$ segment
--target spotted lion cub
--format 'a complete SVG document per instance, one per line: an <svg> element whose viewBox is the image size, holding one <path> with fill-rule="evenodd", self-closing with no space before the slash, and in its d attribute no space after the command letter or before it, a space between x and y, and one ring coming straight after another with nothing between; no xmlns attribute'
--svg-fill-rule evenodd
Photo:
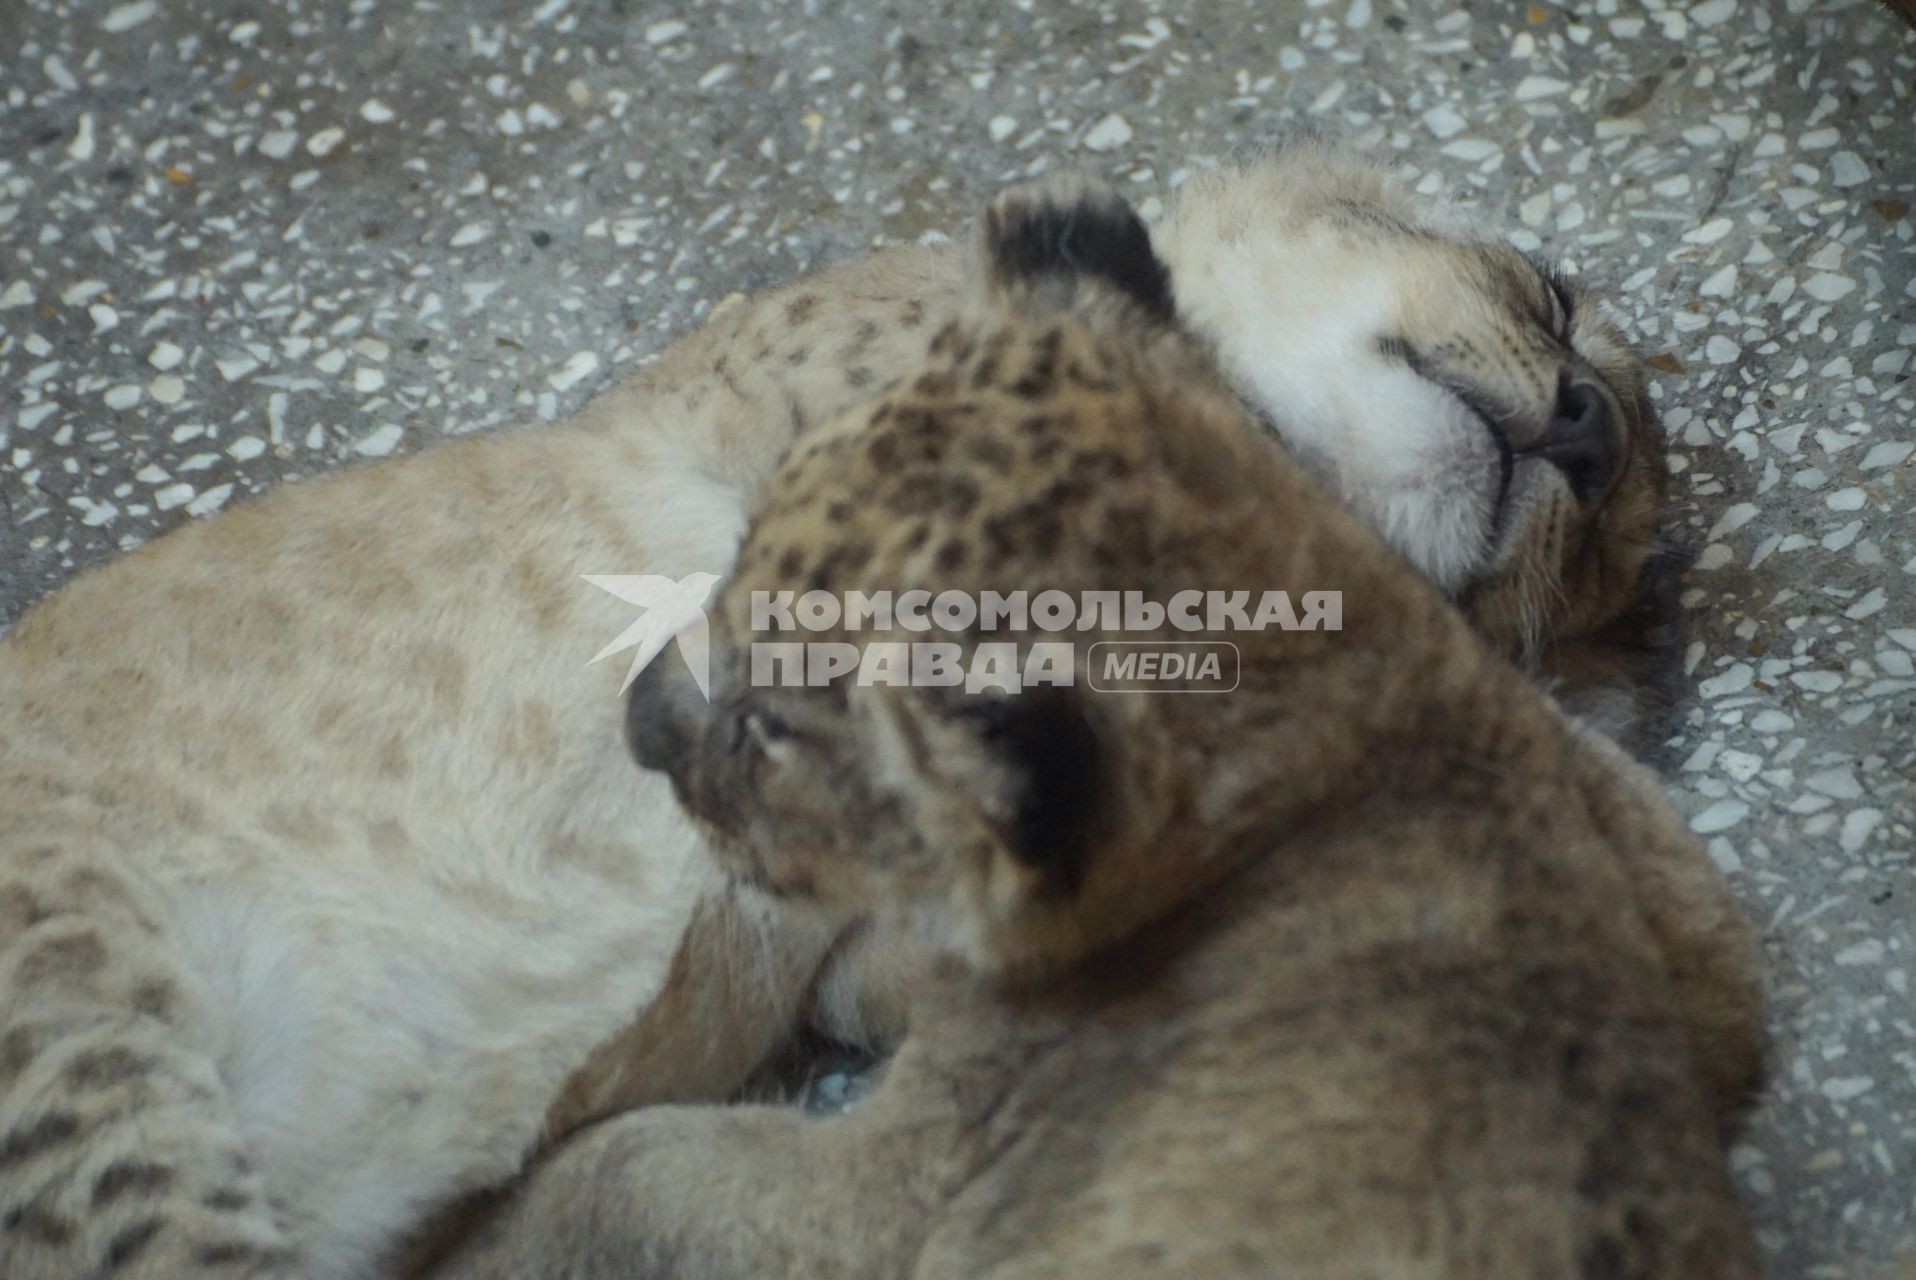
<svg viewBox="0 0 1916 1280"><path fill-rule="evenodd" d="M1612 1277L1754 1280L1761 1267L1728 1174L1686 987L1643 909L1642 868L1708 867L1684 824L1627 763L1571 726L1422 579L1264 436L1199 346L1175 325L1167 277L1130 211L1102 188L1059 180L1004 196L982 224L977 302L937 339L918 374L799 446L773 481L715 609L710 701L663 663L633 688L632 732L641 762L667 771L729 872L803 906L878 911L937 959L915 998L911 1033L875 1096L848 1115L818 1121L778 1107L660 1108L613 1120L559 1155L447 1274L580 1276L968 1280L990 1277ZM785 684L755 646L791 639L767 627L761 594L799 585L831 593L903 591L932 576L966 594L1138 592L1148 601L1208 587L1341 591L1341 628L1220 632L1241 654L1233 689L1179 696L1132 677L1098 690L1093 645L1190 641L1187 632L992 630L976 620L838 627L804 638L854 649L867 676L878 645L945 644L974 672L983 646L1064 641L1079 678L992 691L871 676Z"/></svg>

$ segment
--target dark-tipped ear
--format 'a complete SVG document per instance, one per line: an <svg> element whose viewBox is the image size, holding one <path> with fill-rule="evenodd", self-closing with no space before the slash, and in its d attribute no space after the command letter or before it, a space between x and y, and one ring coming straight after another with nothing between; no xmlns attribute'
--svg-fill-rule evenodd
<svg viewBox="0 0 1916 1280"><path fill-rule="evenodd" d="M937 809L983 828L1004 857L1020 897L1069 895L1083 882L1096 841L1097 793L1108 762L1076 689L1045 686L1007 695L966 694L944 689L880 691L884 718L915 780Z"/></svg>
<svg viewBox="0 0 1916 1280"><path fill-rule="evenodd" d="M1084 175L1068 173L1048 176L1009 188L989 203L980 222L977 249L989 289L1020 303L1036 300L1067 309L1092 286L1121 295L1159 323L1171 323L1175 312L1169 272L1152 247L1149 233L1141 219L1114 190Z"/></svg>
<svg viewBox="0 0 1916 1280"><path fill-rule="evenodd" d="M1045 892L1073 894L1082 882L1089 860L1101 760L1099 744L1079 698L1069 689L1046 687L984 702L973 714L979 741L999 764L1005 785L992 816L1006 854L1037 877Z"/></svg>

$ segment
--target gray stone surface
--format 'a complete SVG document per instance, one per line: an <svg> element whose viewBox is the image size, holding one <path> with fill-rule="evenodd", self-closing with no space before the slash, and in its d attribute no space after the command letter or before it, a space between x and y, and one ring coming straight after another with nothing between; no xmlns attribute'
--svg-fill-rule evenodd
<svg viewBox="0 0 1916 1280"><path fill-rule="evenodd" d="M1137 0L837 4L776 0L680 5L627 0L0 2L0 625L76 570L271 484L518 419L558 416L701 318L717 300L875 242L949 228L1002 181L1065 162L1102 171L1148 205L1195 165L1310 120L1464 197L1603 287L1656 363L1688 527L1696 539L1694 703L1669 754L1670 780L1764 927L1774 990L1775 1088L1737 1164L1780 1276L1876 1278L1910 1237L1916 1196L1916 794L1916 544L1912 350L1916 343L1916 40L1870 0L1581 0L1573 5L1364 1L1158 4Z"/></svg>

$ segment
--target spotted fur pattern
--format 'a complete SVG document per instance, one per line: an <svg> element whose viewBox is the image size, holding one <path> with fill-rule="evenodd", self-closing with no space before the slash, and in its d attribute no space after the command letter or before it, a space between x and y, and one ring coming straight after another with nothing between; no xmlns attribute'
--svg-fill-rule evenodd
<svg viewBox="0 0 1916 1280"><path fill-rule="evenodd" d="M958 312L964 292L955 250L907 247L736 304L566 425L477 438L290 488L176 531L42 601L0 644L0 1275L9 1280L206 1275L350 1277L378 1274L426 1218L517 1171L531 1151L589 1121L638 1102L723 1097L815 1001L827 1030L869 1044L896 1038L902 1004L880 951L847 944L843 918L813 919L719 882L661 780L635 779L622 751L618 667L584 660L632 621L629 607L579 582L579 574L719 572L730 564L750 503L792 441L898 379ZM1570 359L1536 334L1538 277L1472 232L1448 229L1367 167L1306 146L1192 187L1160 230L1175 305L1208 337L1272 427L1301 444L1381 416L1365 392L1383 335L1462 341L1430 317L1469 317L1474 332L1521 337L1527 377ZM1564 545L1607 547L1615 570L1592 595L1562 561L1477 536L1461 554L1448 524L1379 522L1412 561L1469 561L1456 593L1528 563L1522 596L1566 601L1509 635L1540 680L1569 674L1556 656L1626 618L1642 522L1602 523L1632 493L1655 496L1647 464L1598 505L1563 508ZM1334 395L1290 395L1285 324L1327 318L1345 292L1377 299L1376 313L1319 326L1348 345L1294 363L1352 372ZM1354 272L1394 244L1393 270L1342 293L1279 277L1254 306L1223 288L1309 258ZM1404 395L1436 397L1402 421L1452 426L1453 389L1405 383ZM1038 512L1000 531L1006 544L1062 532ZM1481 475L1430 508L1474 511ZM939 542L928 570L960 573L965 552ZM1143 279L1162 314L1164 267L1132 260ZM1440 460L1457 439L1397 440ZM1490 381L1495 369L1459 366L1446 379Z"/></svg>
<svg viewBox="0 0 1916 1280"><path fill-rule="evenodd" d="M1750 1085L1762 1033L1748 934L1711 862L1649 777L1608 742L1577 727L1472 633L1462 615L1263 437L1201 347L1161 318L1133 237L1112 232L1040 263L1001 245L1057 244L1061 228L1120 224L1116 197L1084 181L1052 180L1002 196L978 240L979 301L935 339L920 371L800 445L771 484L714 613L711 698L662 664L633 687L630 730L641 761L666 772L729 871L806 909L872 912L914 974L909 1035L877 1093L850 1114L821 1121L766 1107L648 1109L607 1123L557 1154L448 1265L445 1280L513 1277L561 1255L575 1277L846 1278L1429 1276L1758 1280L1761 1262L1727 1170L1724 1136ZM973 624L829 627L813 642L982 644L1065 638L1081 678L1006 694L927 684L788 685L753 679L754 594L782 589L872 593L931 580L942 587L971 593L1139 591L1145 598L1242 583L1343 592L1342 629L1234 631L1242 677L1232 692L1208 697L1086 684L1093 644L1192 639L1184 632L992 630Z"/></svg>

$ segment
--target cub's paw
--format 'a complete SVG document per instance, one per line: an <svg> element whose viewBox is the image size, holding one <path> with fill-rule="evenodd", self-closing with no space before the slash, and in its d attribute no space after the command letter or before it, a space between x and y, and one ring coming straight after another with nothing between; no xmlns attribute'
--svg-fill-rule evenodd
<svg viewBox="0 0 1916 1280"><path fill-rule="evenodd" d="M1120 295L1157 323L1171 323L1175 313L1169 272L1153 249L1147 228L1126 201L1108 186L1082 174L1064 173L1047 176L1006 189L989 203L980 221L977 249L988 288L1001 297L1038 300L1066 308L1092 291Z"/></svg>

